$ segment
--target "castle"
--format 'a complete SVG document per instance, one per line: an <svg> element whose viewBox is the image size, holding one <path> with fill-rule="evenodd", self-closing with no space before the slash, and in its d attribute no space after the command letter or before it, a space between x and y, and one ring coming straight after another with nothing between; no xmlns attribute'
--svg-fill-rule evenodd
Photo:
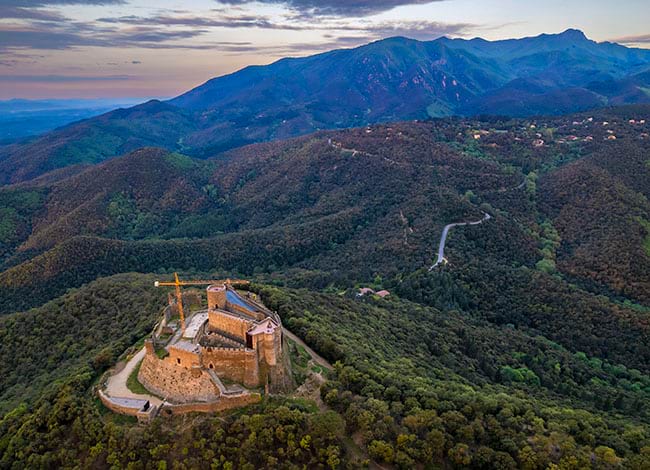
<svg viewBox="0 0 650 470"><path fill-rule="evenodd" d="M249 292L241 293L234 289L229 280L208 285L206 292L208 308L194 312L185 319L179 286L198 283L182 283L176 278L178 298L165 309L165 314L145 343L144 354L137 376L138 381L155 397L159 398L157 406L170 414L191 411L217 411L256 402L261 399L260 389L280 392L288 390L292 385L288 356L285 351L284 338L281 321L278 315L256 300L255 295ZM111 377L105 392L100 392L100 397L109 408L123 407L125 398L111 396ZM173 319L173 311L180 312L180 322Z"/></svg>

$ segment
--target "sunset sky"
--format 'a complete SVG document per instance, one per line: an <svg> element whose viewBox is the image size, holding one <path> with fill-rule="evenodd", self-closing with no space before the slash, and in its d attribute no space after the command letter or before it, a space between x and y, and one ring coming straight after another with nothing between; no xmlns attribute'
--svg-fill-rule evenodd
<svg viewBox="0 0 650 470"><path fill-rule="evenodd" d="M398 35L427 40L446 35L451 37L499 39L560 32L568 28L578 28L595 41L614 41L636 47L650 47L650 0L547 0L543 2L523 0L310 0L266 0L251 2L244 0L159 0L155 2L134 0L0 0L0 99L23 98L171 97L216 76L231 72L249 64L265 64L286 56L301 56L341 47L351 47L386 37Z"/></svg>

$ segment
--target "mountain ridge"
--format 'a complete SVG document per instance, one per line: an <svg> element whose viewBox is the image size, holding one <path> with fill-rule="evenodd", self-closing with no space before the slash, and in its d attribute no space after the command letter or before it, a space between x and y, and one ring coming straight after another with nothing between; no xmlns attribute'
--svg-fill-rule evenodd
<svg viewBox="0 0 650 470"><path fill-rule="evenodd" d="M567 113L605 106L650 102L650 51L591 41L576 29L559 34L493 42L442 38L430 42L399 37L389 38L351 49L340 49L302 58L285 58L266 66L250 66L230 74L214 78L166 102L153 100L131 108L119 109L98 117L72 124L25 143L0 148L0 183L25 181L57 168L80 163L95 163L151 144L202 158L210 157L230 149L257 142L282 139L310 133L317 130L355 127L376 123L456 115L492 114L518 116Z"/></svg>

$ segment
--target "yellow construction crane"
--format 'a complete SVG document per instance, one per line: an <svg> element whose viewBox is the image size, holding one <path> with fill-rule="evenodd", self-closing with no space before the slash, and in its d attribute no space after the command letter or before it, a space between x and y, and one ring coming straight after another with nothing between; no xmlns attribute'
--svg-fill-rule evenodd
<svg viewBox="0 0 650 470"><path fill-rule="evenodd" d="M183 307L181 291L180 286L214 285L220 285L233 286L237 285L242 286L251 284L246 280L233 280L229 279L215 280L200 280L180 281L177 273L175 271L174 276L174 281L170 282L154 281L154 287L174 286L180 318L181 329L184 334L185 330L185 319Z"/></svg>

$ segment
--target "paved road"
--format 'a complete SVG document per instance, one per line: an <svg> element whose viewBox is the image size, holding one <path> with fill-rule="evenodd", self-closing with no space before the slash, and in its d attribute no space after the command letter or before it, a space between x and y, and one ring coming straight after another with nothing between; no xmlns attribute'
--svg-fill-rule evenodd
<svg viewBox="0 0 650 470"><path fill-rule="evenodd" d="M492 218L488 213L484 213L484 216L481 220L470 222L452 223L445 226L443 230L441 238L439 244L437 261L429 268L429 272L439 265L448 263L444 256L444 252L446 240L450 229L457 226L476 225L480 224Z"/></svg>
<svg viewBox="0 0 650 470"><path fill-rule="evenodd" d="M283 328L284 333L291 339L298 344L299 344L305 348L312 358L317 364L322 366L329 370L333 370L333 367L327 360L323 358L314 351L302 340L294 334L285 328Z"/></svg>
<svg viewBox="0 0 650 470"><path fill-rule="evenodd" d="M137 394L128 390L127 383L128 378L135 368L141 361L144 357L146 353L144 346L139 352L132 357L121 371L109 377L105 390L108 396L119 398L131 398L136 399L149 400L151 404L158 406L162 405L162 400L152 395L146 394Z"/></svg>

